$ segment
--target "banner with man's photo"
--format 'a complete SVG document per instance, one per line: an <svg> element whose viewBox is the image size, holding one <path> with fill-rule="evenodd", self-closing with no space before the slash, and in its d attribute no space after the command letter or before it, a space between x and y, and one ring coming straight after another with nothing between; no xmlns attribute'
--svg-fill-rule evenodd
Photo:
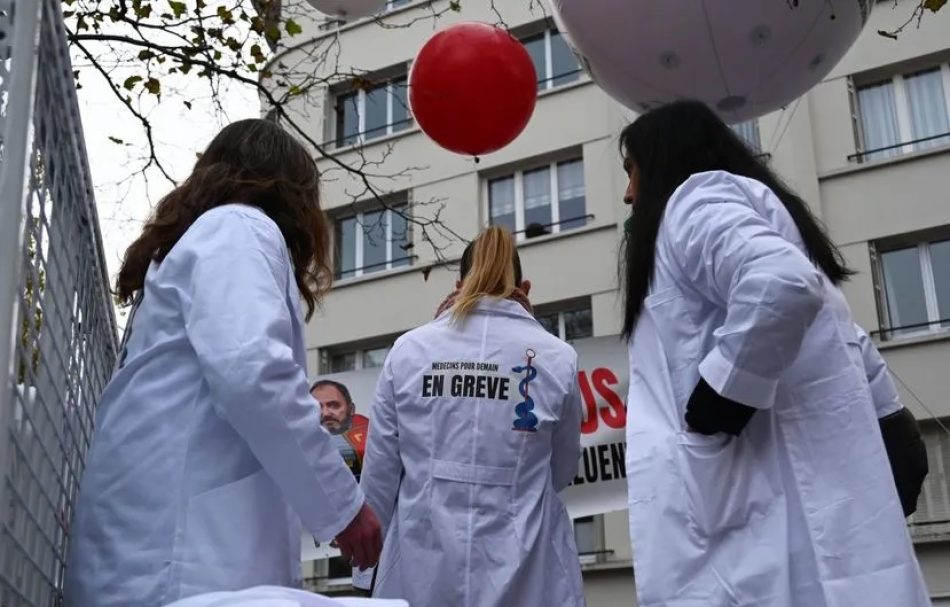
<svg viewBox="0 0 950 607"><path fill-rule="evenodd" d="M579 354L578 380L585 410L582 426L582 454L573 484L561 494L571 517L577 518L626 509L625 432L628 367L625 345L616 336L578 340L572 344ZM340 444L341 452L355 474L359 474L367 433L367 426L372 427L372 405L380 369L366 369L316 377L322 404L322 422Z"/></svg>

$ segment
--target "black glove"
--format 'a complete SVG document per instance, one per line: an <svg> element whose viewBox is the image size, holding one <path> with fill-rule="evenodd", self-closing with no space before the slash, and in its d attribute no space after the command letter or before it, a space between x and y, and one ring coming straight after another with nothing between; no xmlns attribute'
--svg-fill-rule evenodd
<svg viewBox="0 0 950 607"><path fill-rule="evenodd" d="M923 483L929 471L926 448L913 414L907 409L903 409L879 419L879 424L893 475L905 516L913 514L916 510Z"/></svg>
<svg viewBox="0 0 950 607"><path fill-rule="evenodd" d="M718 393L701 377L688 402L685 419L689 427L696 432L707 435L712 435L721 432L737 436L751 419L756 409L724 397Z"/></svg>

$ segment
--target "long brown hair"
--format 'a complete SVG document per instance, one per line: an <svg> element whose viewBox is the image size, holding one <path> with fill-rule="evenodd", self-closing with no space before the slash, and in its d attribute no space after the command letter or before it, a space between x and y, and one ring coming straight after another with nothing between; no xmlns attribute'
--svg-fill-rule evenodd
<svg viewBox="0 0 950 607"><path fill-rule="evenodd" d="M257 207L276 223L285 240L293 263L296 282L307 308L308 320L329 288L332 274L328 258L329 225L319 203L319 173L313 158L302 145L275 123L259 119L246 119L229 124L213 139L197 162L190 176L180 185L161 199L141 234L126 251L116 284L117 296L121 302L128 304L143 287L146 273L152 261L161 263L184 233L204 212L221 205L238 202Z"/></svg>
<svg viewBox="0 0 950 607"><path fill-rule="evenodd" d="M512 234L504 228L494 226L487 229L468 245L462 256L460 277L462 281L462 286L453 308L453 316L456 321L463 320L483 297L508 298L522 282L522 274L520 261Z"/></svg>

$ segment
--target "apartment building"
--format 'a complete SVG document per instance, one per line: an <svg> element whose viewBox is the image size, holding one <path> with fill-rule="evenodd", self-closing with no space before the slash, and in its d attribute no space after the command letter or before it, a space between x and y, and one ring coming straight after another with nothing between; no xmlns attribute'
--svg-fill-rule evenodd
<svg viewBox="0 0 950 607"><path fill-rule="evenodd" d="M516 233L540 322L553 333L575 343L619 334L620 320L616 265L625 211L620 201L626 182L618 161L617 134L635 116L606 96L582 70L538 2L508 0L497 5L506 25L525 45L537 66L539 95L535 114L525 132L506 149L476 161L440 150L418 128L407 108L406 79L413 56L434 31L430 13L449 1L392 0L380 21L411 26L386 28L375 21L330 22L314 11L301 23L310 42L282 50L277 60L319 73L331 64L366 71L356 82L346 80L299 97L294 118L342 162L365 169L362 175L341 171L331 159L320 162L325 175L324 203L334 223L336 288L308 327L309 373L316 375L379 367L396 336L431 319L439 300L451 290L463 241L491 223L506 225ZM935 605L950 604L950 191L950 9L925 18L918 29L910 25L895 42L875 33L902 24L914 6L911 2L879 2L863 35L827 79L783 110L734 127L812 205L859 274L844 287L857 321L873 334L897 378L905 402L921 421L930 456L931 473L910 527ZM589 605L632 605L634 584L625 510L575 521ZM349 571L329 562L309 566L313 586L324 592L347 591ZM464 20L499 22L487 0L466 1L437 20L436 28ZM411 223L365 194L364 177L387 193L387 204L424 220ZM333 61L316 60L307 48L332 41Z"/></svg>

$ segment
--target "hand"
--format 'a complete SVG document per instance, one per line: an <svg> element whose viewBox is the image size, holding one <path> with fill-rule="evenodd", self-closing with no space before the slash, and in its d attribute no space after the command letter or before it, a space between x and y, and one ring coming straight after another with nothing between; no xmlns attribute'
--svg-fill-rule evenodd
<svg viewBox="0 0 950 607"><path fill-rule="evenodd" d="M724 433L738 437L757 410L750 406L734 401L719 394L701 377L690 397L686 407L685 418L686 426L696 433L710 436L719 433Z"/></svg>
<svg viewBox="0 0 950 607"><path fill-rule="evenodd" d="M518 303L522 305L527 312L533 316L534 315L533 308L532 304L531 304L527 294L520 288L516 288L512 294L509 298Z"/></svg>
<svg viewBox="0 0 950 607"><path fill-rule="evenodd" d="M459 293L458 288L446 296L446 297L438 307L435 316L436 317L440 316L444 312L454 306L457 297Z"/></svg>
<svg viewBox="0 0 950 607"><path fill-rule="evenodd" d="M378 561L382 548L382 540L380 524L375 514L365 502L350 524L334 539L340 549L343 560L362 570L375 566Z"/></svg>

